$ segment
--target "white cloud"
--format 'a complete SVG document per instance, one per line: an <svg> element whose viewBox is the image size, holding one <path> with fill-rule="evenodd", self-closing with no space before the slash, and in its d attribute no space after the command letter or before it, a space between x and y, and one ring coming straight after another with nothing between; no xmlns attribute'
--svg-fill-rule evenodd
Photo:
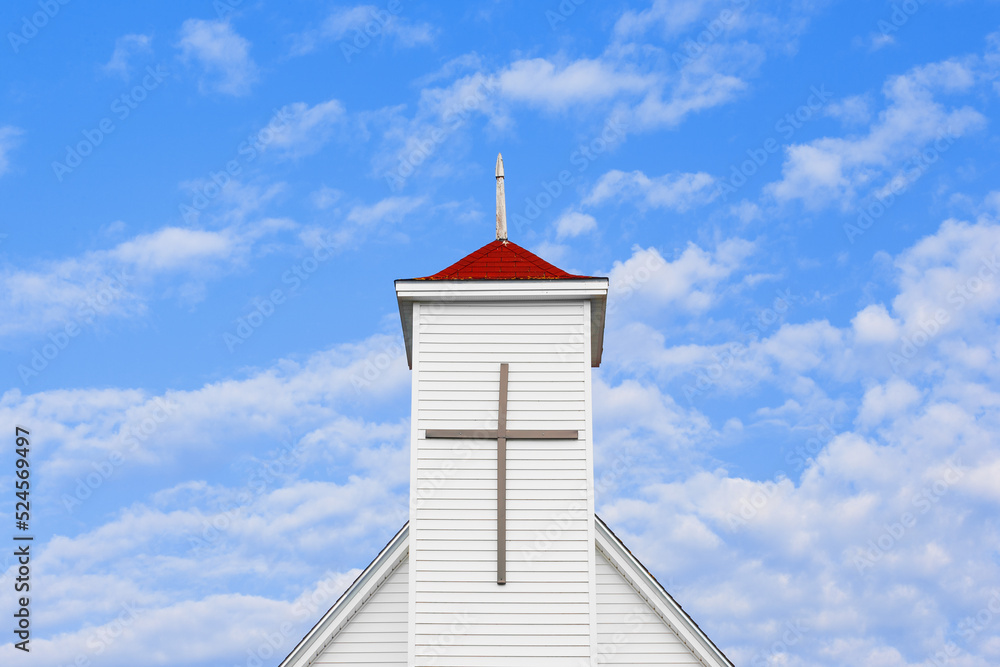
<svg viewBox="0 0 1000 667"><path fill-rule="evenodd" d="M652 208L664 208L683 212L694 206L709 202L712 198L715 179L707 173L672 173L650 179L641 170L628 173L617 170L612 170L603 175L598 181L591 192L584 200L584 204L597 205L611 199L635 201L641 209Z"/></svg>
<svg viewBox="0 0 1000 667"><path fill-rule="evenodd" d="M821 368L836 368L836 363L831 363L831 359L836 360L836 352L843 350L843 333L826 320L808 322L801 324L785 324L772 336L761 342L760 348L783 369L799 375Z"/></svg>
<svg viewBox="0 0 1000 667"><path fill-rule="evenodd" d="M898 378L894 378L884 385L876 385L865 392L858 414L857 423L864 428L870 428L881 423L884 419L904 414L920 401L921 393L918 389L904 380Z"/></svg>
<svg viewBox="0 0 1000 667"><path fill-rule="evenodd" d="M896 176L895 171L920 150L932 144L938 152L946 150L955 139L983 127L986 118L969 106L948 109L935 99L935 95L969 91L975 83L976 74L970 62L950 60L915 68L903 75L890 78L882 89L888 105L864 135L856 138L823 138L804 144L787 146L781 180L767 186L766 190L780 202L800 200L809 208L819 208L835 202L846 208L853 203L860 189L877 185L879 180Z"/></svg>
<svg viewBox="0 0 1000 667"><path fill-rule="evenodd" d="M569 210L559 217L555 223L556 233L559 239L576 237L594 230L597 226L596 219L591 215L575 211Z"/></svg>
<svg viewBox="0 0 1000 667"><path fill-rule="evenodd" d="M872 33L870 36L870 40L869 51L874 52L888 46L894 45L896 42L895 38L890 34L884 33Z"/></svg>
<svg viewBox="0 0 1000 667"><path fill-rule="evenodd" d="M431 173L440 178L453 173L453 167L439 159L439 153L445 153L456 135L463 133L471 124L473 118L483 115L500 125L506 122L505 111L495 103L495 80L479 72L466 75L446 86L421 89L415 113L408 117L404 106L389 107L366 115L368 122L382 127L382 140L373 160L374 169L379 176L385 178L390 188L398 191L417 170Z"/></svg>
<svg viewBox="0 0 1000 667"><path fill-rule="evenodd" d="M543 241L530 249L531 251L540 257L546 258L550 262L558 264L565 258L570 248L565 245L548 241Z"/></svg>
<svg viewBox="0 0 1000 667"><path fill-rule="evenodd" d="M272 122L268 127L271 133L265 143L265 150L277 150L287 157L295 158L311 154L320 150L342 124L346 116L343 105L334 99L311 106L300 102L287 105L274 114L278 122Z"/></svg>
<svg viewBox="0 0 1000 667"><path fill-rule="evenodd" d="M390 222L395 223L400 221L408 214L424 203L425 199L421 197L388 197L372 205L357 205L350 210L347 217L348 221L355 223L361 226L368 227L384 222Z"/></svg>
<svg viewBox="0 0 1000 667"><path fill-rule="evenodd" d="M934 371L941 337L925 346L928 373L905 378L887 375L864 358L869 342L886 339L888 309L869 305L843 328L820 319L774 326L725 372L753 379L719 417L696 406L683 407L655 373L608 376L621 366L612 348L594 379L596 500L600 514L711 635L725 637L725 649L736 664L751 664L782 639L790 624L804 629L805 636L780 658L791 664L921 665L939 649L959 619L988 607L1000 577L990 546L1000 538L990 520L996 515L1000 392L996 361ZM156 395L141 390L103 389L22 393L10 390L0 398L0 422L39 424L39 468L63 489L113 449L123 428L140 423L157 398L174 403L178 414L155 430L106 484L142 488L145 474L174 475L91 529L40 543L37 564L47 575L36 607L47 628L69 628L37 639L40 658L58 665L86 653L88 637L110 627L123 599L143 610L129 632L107 649L102 665L131 665L152 653L175 665L242 661L282 619L298 624L280 643L290 648L323 611L319 605L302 615L296 606L323 583L334 597L399 524L406 509L408 422L378 422L363 415L384 408L384 396L396 396L404 413L410 378L396 333L322 351L300 361L283 360L246 376ZM964 267L998 228L985 220L975 225L950 222L897 256L899 318L924 293L938 294L937 275ZM658 296L656 264L689 289L734 277L753 248L736 240L708 252L694 245L668 265L655 250L635 250L626 274L646 299ZM644 366L688 368L717 361L729 344L677 342L670 331L633 320L626 332ZM301 454L255 494L250 483L229 487L190 476L190 460L204 466L239 449L238 481L265 468L268 449L289 436ZM753 472L728 470L712 457L724 446L751 447L753 434L780 442L754 456ZM983 301L976 314L991 349L995 349L1000 303ZM355 387L369 376L367 361L390 347L398 351L372 386ZM966 665L990 665L991 649L968 643ZM380 220L392 206L358 208L357 222ZM826 380L844 363L865 369ZM683 307L683 297L669 290L662 302ZM239 584L241 595L216 593Z"/></svg>
<svg viewBox="0 0 1000 667"><path fill-rule="evenodd" d="M429 23L411 21L389 11L385 8L372 5L358 5L351 7L338 7L329 14L319 29L309 30L294 36L292 55L303 55L315 51L321 42L338 41L344 57L349 61L375 39L389 39L396 47L409 48L432 43L437 32Z"/></svg>
<svg viewBox="0 0 1000 667"><path fill-rule="evenodd" d="M914 399L913 392L901 387L902 400L890 400L889 412L900 417L873 439L848 431L825 435L800 475L776 461L777 469L754 480L719 469L702 471L681 459L686 471L675 481L646 482L646 459L635 457L615 477L617 494L598 496L598 512L626 542L634 554L666 583L669 590L705 627L730 628L726 654L738 665L761 661L791 627L801 628L808 639L783 645L790 664L923 664L943 646L940 637L954 628L954 604L973 611L987 606L1000 575L983 544L982 520L991 515L996 501L995 486L986 481L996 469L995 455L985 443L956 466L948 461L952 432L988 431L996 425L996 413L974 417L975 405L963 406L944 429L934 428L924 444L917 438L944 415ZM987 665L983 652L969 644L966 665ZM913 584L927 577L946 583L932 590ZM596 468L597 478L612 471L608 458ZM707 447L713 436L705 432L698 446ZM983 490L982 500L971 500L968 494ZM731 571L724 579L704 572ZM990 545L997 531L986 529ZM794 477L781 476L780 467Z"/></svg>
<svg viewBox="0 0 1000 667"><path fill-rule="evenodd" d="M543 58L516 61L498 74L497 81L500 92L508 99L554 110L563 110L572 105L611 99L623 93L637 93L649 88L651 78L615 69L610 63L599 60L580 59L560 66Z"/></svg>
<svg viewBox="0 0 1000 667"><path fill-rule="evenodd" d="M883 304L873 304L858 312L852 322L856 342L863 344L873 343L877 344L894 342L898 340L900 333L899 325L891 316Z"/></svg>
<svg viewBox="0 0 1000 667"><path fill-rule="evenodd" d="M429 24L422 22L414 23L385 11L385 9L371 5L361 5L349 8L338 8L323 22L323 33L329 38L339 40L352 35L355 31L364 31L368 25L377 26L382 33L393 37L399 46L408 47L429 43L433 41L435 31Z"/></svg>
<svg viewBox="0 0 1000 667"><path fill-rule="evenodd" d="M250 42L238 34L227 20L215 20L187 19L182 26L178 45L184 62L196 62L204 71L199 83L201 91L212 91L224 94L238 96L247 94L258 79L258 69L250 54Z"/></svg>
<svg viewBox="0 0 1000 667"><path fill-rule="evenodd" d="M197 281L206 280L216 272L226 270L245 261L254 245L262 238L295 227L285 220L267 219L250 225L235 225L216 231L169 227L131 238L110 249L87 252L81 256L47 262L39 268L6 268L0 272L0 305L6 312L19 314L0 323L0 337L62 328L72 321L82 327L104 317L120 317L141 315L145 312L149 286L159 279L178 275Z"/></svg>
<svg viewBox="0 0 1000 667"><path fill-rule="evenodd" d="M111 253L111 257L126 265L140 265L156 270L174 270L178 268L231 257L235 240L230 234L169 227L147 235L142 235L119 245Z"/></svg>
<svg viewBox="0 0 1000 667"><path fill-rule="evenodd" d="M948 219L934 234L928 235L900 254L894 262L898 275L900 291L893 301L893 310L902 320L904 333L910 335L921 329L936 328L933 324L937 320L942 331L958 330L968 343L991 341L993 330L988 323L1000 304L1000 226L985 220L972 224Z"/></svg>
<svg viewBox="0 0 1000 667"><path fill-rule="evenodd" d="M100 656L103 665L131 665L142 662L138 655L158 654L172 664L199 665L245 659L246 651L265 644L264 636L290 622L294 627L278 642L288 651L337 598L365 562L406 521L409 421L377 422L359 416L396 397L403 406L410 379L399 337L378 335L357 343L336 346L298 362L283 360L240 379L221 380L192 390L171 390L158 395L131 389L55 390L23 395L15 389L0 395L0 417L39 425L32 430L45 445L31 462L62 491L51 496L54 521L64 514L66 497L74 518L62 523L72 530L39 543L33 561L49 583L34 599L39 622L50 630L32 641L32 648L46 664L73 662L79 654L90 658L105 628L114 636ZM194 459L211 467L213 457L232 472L232 486L208 482L188 464ZM111 496L123 508L77 532L76 521ZM138 613L128 615L125 634L113 628L124 604ZM13 572L9 558L0 569L5 578ZM239 586L240 594L217 594ZM325 594L309 602L318 588Z"/></svg>
<svg viewBox="0 0 1000 667"><path fill-rule="evenodd" d="M753 71L762 58L762 52L751 46L729 47L715 46L710 49L711 55L683 66L677 79L667 84L661 84L652 89L641 102L626 111L624 116L631 127L638 129L675 128L691 114L729 103L749 87L741 75L727 70Z"/></svg>
<svg viewBox="0 0 1000 667"><path fill-rule="evenodd" d="M313 204L317 209L324 210L328 209L337 203L342 198L344 193L340 189L324 186L310 194L310 198Z"/></svg>
<svg viewBox="0 0 1000 667"><path fill-rule="evenodd" d="M0 126L0 177L10 170L9 153L20 144L24 131L17 127L8 125L6 126Z"/></svg>
<svg viewBox="0 0 1000 667"><path fill-rule="evenodd" d="M649 8L641 11L629 10L625 11L615 24L614 33L619 39L643 35L655 26L660 26L665 36L673 36L692 26L714 6L731 9L730 3L723 4L714 0L654 0Z"/></svg>
<svg viewBox="0 0 1000 667"><path fill-rule="evenodd" d="M426 203L426 197L390 196L370 205L358 204L351 207L346 216L346 222L332 233L333 242L338 247L359 242L373 232L384 232L391 229ZM399 232L405 236L405 232Z"/></svg>
<svg viewBox="0 0 1000 667"><path fill-rule="evenodd" d="M130 61L135 56L148 54L152 52L151 44L152 40L151 35L139 34L128 34L116 39L115 48L111 58L101 69L107 74L115 75L127 81L130 75Z"/></svg>
<svg viewBox="0 0 1000 667"><path fill-rule="evenodd" d="M729 239L719 244L714 252L708 252L691 242L673 262L667 262L655 248L634 247L632 256L624 262L616 262L609 273L611 306L615 309L637 301L661 306L674 305L693 312L702 312L711 307L717 299L716 287L741 267L743 263L756 249L753 243L740 239Z"/></svg>
<svg viewBox="0 0 1000 667"><path fill-rule="evenodd" d="M866 96L857 95L845 98L837 102L828 102L823 109L824 114L838 119L847 124L856 124L867 123L871 118L870 102Z"/></svg>
<svg viewBox="0 0 1000 667"><path fill-rule="evenodd" d="M405 437L406 430L397 424L367 424L353 416L367 406L406 389L409 377L403 350L393 336L376 335L359 343L341 345L314 354L300 363L281 359L271 367L255 371L243 378L218 381L192 390L171 390L157 396L137 389L87 389L48 391L24 395L13 389L0 396L0 414L20 423L40 423L39 434L49 445L44 459L36 463L51 478L66 479L71 494L73 477L91 472L95 462L107 462L115 451L123 457L116 465L133 470L170 464L197 451L208 457L237 441L244 456L262 455L286 440L288 431L304 434L301 447L309 460L333 457L345 465L349 455L353 465L379 466L378 460L361 461L366 456L360 443L368 442L378 450L381 443ZM378 355L388 355L390 363L373 375L367 367ZM314 446L312 433L320 428L325 429ZM352 412L351 419L342 418L339 411ZM346 442L344 452L331 443Z"/></svg>
<svg viewBox="0 0 1000 667"><path fill-rule="evenodd" d="M469 73L451 83L422 89L417 109L411 118L405 118L403 107L391 107L370 116L387 127L382 138L386 148L376 159L376 171L387 175L400 172L403 180L418 167L423 168L447 137L460 130L474 116L485 116L494 129L507 130L513 123L512 110L522 105L560 114L575 109L606 114L606 123L629 133L676 127L692 114L730 102L748 87L745 78L753 74L765 57L763 48L745 41L731 43L724 40L710 45L696 58L682 64L678 70L652 67L651 52L665 58L656 45L612 44L600 57L569 59L562 56L523 58L495 70ZM420 83L430 83L446 77L447 73L482 67L482 61L476 54L465 54ZM438 177L453 172L434 160Z"/></svg>

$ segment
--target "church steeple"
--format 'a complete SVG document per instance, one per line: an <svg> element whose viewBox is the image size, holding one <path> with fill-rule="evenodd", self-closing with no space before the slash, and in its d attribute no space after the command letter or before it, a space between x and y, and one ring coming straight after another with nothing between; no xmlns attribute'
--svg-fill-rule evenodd
<svg viewBox="0 0 1000 667"><path fill-rule="evenodd" d="M498 153L495 171L496 183L496 240L507 242L507 226L505 205L504 174L502 155Z"/></svg>
<svg viewBox="0 0 1000 667"><path fill-rule="evenodd" d="M571 667L600 664L671 664L733 666L595 514L592 368L600 364L609 279L568 274L507 239L502 157L497 158L497 239L440 272L423 278L395 281L408 363L412 370L409 522L285 660L281 667L344 666L428 667L472 665Z"/></svg>

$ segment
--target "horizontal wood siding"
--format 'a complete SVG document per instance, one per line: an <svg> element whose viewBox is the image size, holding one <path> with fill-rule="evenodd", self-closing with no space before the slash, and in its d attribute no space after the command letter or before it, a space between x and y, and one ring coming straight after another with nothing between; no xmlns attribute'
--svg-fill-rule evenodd
<svg viewBox="0 0 1000 667"><path fill-rule="evenodd" d="M415 324L416 473L411 519L411 551L415 617L415 666L442 667L536 665L576 667L590 657L589 567L593 557L588 506L586 373L590 372L583 303L464 303L421 305ZM579 440L507 440L507 585L496 585L496 441L425 438L424 429L497 429L499 363L509 362L508 429L579 430Z"/></svg>
<svg viewBox="0 0 1000 667"><path fill-rule="evenodd" d="M409 559L405 558L367 601L312 664L317 665L335 665L339 667L370 667L377 665L405 667L407 662L407 608L409 577Z"/></svg>
<svg viewBox="0 0 1000 667"><path fill-rule="evenodd" d="M597 599L597 619L599 664L628 666L669 665L702 666L701 662L644 600L598 549L596 553Z"/></svg>

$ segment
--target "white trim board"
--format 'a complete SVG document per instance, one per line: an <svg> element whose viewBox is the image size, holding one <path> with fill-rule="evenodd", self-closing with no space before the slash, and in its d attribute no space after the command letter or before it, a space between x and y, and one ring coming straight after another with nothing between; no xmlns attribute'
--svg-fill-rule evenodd
<svg viewBox="0 0 1000 667"><path fill-rule="evenodd" d="M318 657L408 555L408 541L409 525L407 522L369 565L281 663L279 667L307 667Z"/></svg>
<svg viewBox="0 0 1000 667"><path fill-rule="evenodd" d="M631 553L624 544L596 514L596 546L628 583L653 609L657 614L702 663L708 667L734 667L734 665L642 564Z"/></svg>
<svg viewBox="0 0 1000 667"><path fill-rule="evenodd" d="M591 303L590 323L591 335L591 367L599 367L602 358L609 278L589 278L583 279L468 280L396 280L395 285L408 365L413 369L412 350L413 313L410 304L415 302L434 303L475 302L486 303L500 301L505 302L587 300Z"/></svg>
<svg viewBox="0 0 1000 667"><path fill-rule="evenodd" d="M707 667L735 667L732 663L617 537L600 518L595 515L595 547L698 660ZM303 639L282 663L279 667L307 667L314 662L404 560L409 554L409 524L406 524ZM596 580L591 584L596 587Z"/></svg>

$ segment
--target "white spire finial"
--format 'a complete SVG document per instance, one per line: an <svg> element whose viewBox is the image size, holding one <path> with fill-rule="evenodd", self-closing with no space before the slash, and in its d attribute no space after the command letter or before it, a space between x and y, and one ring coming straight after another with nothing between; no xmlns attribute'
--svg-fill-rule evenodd
<svg viewBox="0 0 1000 667"><path fill-rule="evenodd" d="M507 241L507 225L505 205L504 178L502 155L499 152L496 165L496 238L503 241Z"/></svg>

